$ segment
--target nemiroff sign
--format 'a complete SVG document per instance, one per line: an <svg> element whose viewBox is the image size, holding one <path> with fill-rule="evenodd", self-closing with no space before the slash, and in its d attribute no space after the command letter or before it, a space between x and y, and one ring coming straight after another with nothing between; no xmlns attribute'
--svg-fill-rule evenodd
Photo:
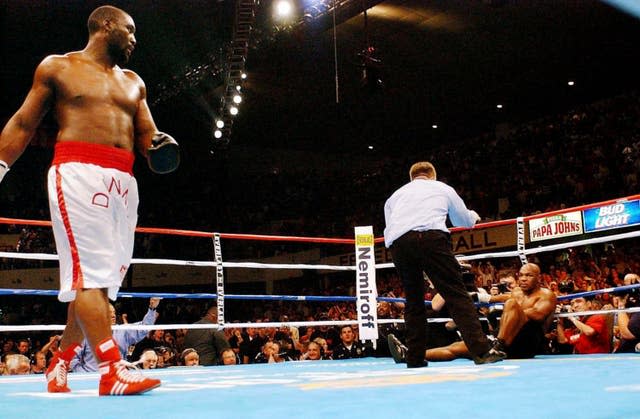
<svg viewBox="0 0 640 419"><path fill-rule="evenodd" d="M569 236L583 234L582 213L579 211L565 213L539 218L528 220L530 241L537 241Z"/></svg>

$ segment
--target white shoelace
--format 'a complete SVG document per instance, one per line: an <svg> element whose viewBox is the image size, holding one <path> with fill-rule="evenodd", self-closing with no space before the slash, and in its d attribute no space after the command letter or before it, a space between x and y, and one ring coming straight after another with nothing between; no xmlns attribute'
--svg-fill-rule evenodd
<svg viewBox="0 0 640 419"><path fill-rule="evenodd" d="M140 361L133 363L128 362L124 360L119 360L114 366L116 369L116 375L119 380L126 383L134 383L143 381L145 378L142 374L137 365Z"/></svg>
<svg viewBox="0 0 640 419"><path fill-rule="evenodd" d="M56 385L61 387L65 385L66 385L67 379L67 366L66 362L62 359L59 359L57 364L55 368L54 369L56 381Z"/></svg>

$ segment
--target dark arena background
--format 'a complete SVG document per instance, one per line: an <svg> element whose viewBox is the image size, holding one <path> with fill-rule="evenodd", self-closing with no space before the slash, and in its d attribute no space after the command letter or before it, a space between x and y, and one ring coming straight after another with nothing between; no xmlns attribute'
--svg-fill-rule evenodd
<svg viewBox="0 0 640 419"><path fill-rule="evenodd" d="M109 2L133 16L138 44L127 66L145 80L150 108L158 128L173 135L181 146L182 162L176 173L155 175L139 155L133 169L140 186L139 216L133 261L115 305L118 328L147 331L143 345L130 345L129 361L136 362L147 345L159 359L155 370L140 362L143 374L163 379L162 387L140 397L99 398L96 389L98 373L69 373L70 394L48 394L40 363L49 361L65 322L66 306L57 300L58 264L50 223L45 179L53 154L57 122L48 114L31 142L0 185L0 416L135 417L151 412L157 417L282 417L490 417L541 418L579 415L585 418L639 418L640 367L638 317L640 258L640 86L639 69L640 5L635 0L140 0ZM538 356L528 360L509 360L484 366L462 358L410 370L392 360L385 337L391 332L403 337L403 288L383 241L385 199L407 181L410 164L425 160L435 164L439 179L450 185L483 219L474 229L452 229L453 249L481 289L501 294L525 260L541 266L540 284L558 295L557 313ZM34 69L48 55L80 50L87 44L86 17L104 1L0 0L0 121L3 127L22 103L32 83ZM333 360L342 326L351 325L358 334L357 242L373 246L378 338L367 342L359 359ZM215 323L242 365L184 366L184 337L212 304L217 306ZM557 324L570 322L571 301L584 296L591 305L580 317L604 316L609 350L581 355L559 337ZM451 339L449 319L429 310L430 348ZM497 333L502 305L479 307L492 335ZM152 297L161 297L154 325L140 326ZM256 356L275 341L282 352L266 361L260 366ZM314 340L320 344L322 361L312 362L308 344ZM246 351L241 339L262 342L254 352ZM372 226L371 235L353 235L357 226ZM15 358L24 353L30 363L16 369Z"/></svg>

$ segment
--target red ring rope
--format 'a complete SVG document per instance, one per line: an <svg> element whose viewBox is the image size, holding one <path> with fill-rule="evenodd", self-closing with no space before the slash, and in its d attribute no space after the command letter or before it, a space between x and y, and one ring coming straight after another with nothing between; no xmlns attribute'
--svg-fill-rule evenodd
<svg viewBox="0 0 640 419"><path fill-rule="evenodd" d="M220 233L220 237L225 239L267 241L305 242L313 243L354 244L354 239L288 236L248 234ZM543 213L523 217L525 221L573 211L579 211L591 208L640 199L640 194L620 198ZM210 232L161 228L138 227L135 232L146 233L209 238L213 236L215 232ZM51 221L20 219L15 219L0 217L0 224L13 224L51 227ZM477 224L473 229L480 229L515 224L516 219L508 219ZM453 232L468 230L467 228L456 227L449 230ZM384 237L375 238L375 243L380 243L384 242Z"/></svg>

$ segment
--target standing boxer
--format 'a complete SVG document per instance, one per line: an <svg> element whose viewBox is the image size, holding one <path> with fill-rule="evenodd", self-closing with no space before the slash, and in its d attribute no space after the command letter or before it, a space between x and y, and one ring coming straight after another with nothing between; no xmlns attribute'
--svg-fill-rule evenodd
<svg viewBox="0 0 640 419"><path fill-rule="evenodd" d="M103 6L94 10L88 18L89 40L84 50L46 57L37 67L32 86L23 104L7 123L0 136L0 181L25 149L45 114L51 109L58 125L54 158L48 173L48 194L54 234L60 262L60 301L69 302L67 321L59 351L54 356L46 373L48 392L68 392L67 377L70 363L84 337L88 341L98 361L100 374L99 395L123 395L143 393L161 385L159 380L146 378L129 370L112 336L109 314L109 299L114 300L129 266L133 250L134 232L137 220L138 192L136 180L132 174L135 147L147 158L151 169L164 174L176 168L179 160L178 144L167 134L159 133L147 105L145 84L137 74L121 67L128 62L136 44L134 20L125 12L112 6Z"/></svg>

